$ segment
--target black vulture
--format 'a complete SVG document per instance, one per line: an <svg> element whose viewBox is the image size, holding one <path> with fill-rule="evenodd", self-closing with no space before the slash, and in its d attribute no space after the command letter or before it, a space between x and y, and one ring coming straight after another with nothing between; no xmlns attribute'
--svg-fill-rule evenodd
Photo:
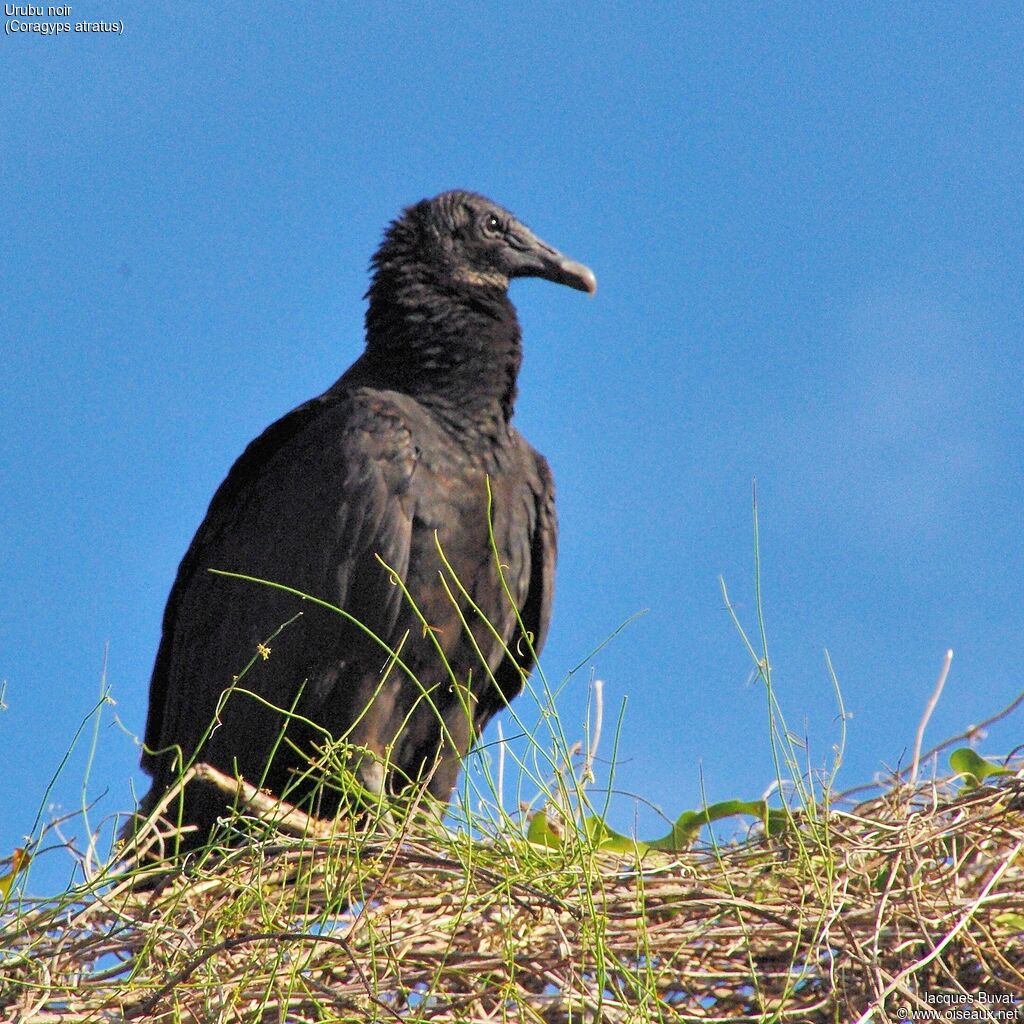
<svg viewBox="0 0 1024 1024"><path fill-rule="evenodd" d="M506 290L512 277L540 277L593 294L597 285L592 271L545 244L502 207L473 192L451 191L408 207L388 228L371 265L365 351L335 384L278 420L248 446L217 491L179 569L167 603L152 678L142 766L153 780L139 812L149 814L188 764L202 761L324 815L337 812L342 798L308 770L327 735L353 743L356 775L371 792L397 793L416 783L443 801L451 797L463 757L490 718L519 692L548 631L555 571L556 533L553 481L547 462L511 425L521 359L521 329ZM226 807L226 798L209 786L189 786L166 816L197 826L185 846L203 841ZM238 573L283 585L343 610L344 615L282 589L210 572Z"/></svg>

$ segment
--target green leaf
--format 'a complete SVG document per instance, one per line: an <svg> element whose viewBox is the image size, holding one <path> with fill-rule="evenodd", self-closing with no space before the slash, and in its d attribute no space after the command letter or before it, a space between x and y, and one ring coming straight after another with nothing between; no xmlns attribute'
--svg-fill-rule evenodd
<svg viewBox="0 0 1024 1024"><path fill-rule="evenodd" d="M652 849L668 852L682 852L688 850L696 840L703 826L728 817L746 815L760 819L768 836L777 835L787 827L788 815L784 810L770 808L764 800L748 801L731 800L713 804L702 810L685 812L676 820L668 834L659 838L643 841L615 831L600 817L592 816L585 819L583 825L586 835L595 848L605 851L628 854L643 854ZM534 814L530 821L526 838L532 843L553 848L561 847L563 838L542 810Z"/></svg>
<svg viewBox="0 0 1024 1024"><path fill-rule="evenodd" d="M601 849L625 853L637 851L642 854L652 849L668 852L682 852L689 849L696 840L702 827L713 822L734 816L747 815L761 820L768 835L776 835L785 828L787 816L784 811L769 808L765 801L749 801L729 800L710 805L700 811L687 811L680 815L667 835L645 841L631 838L615 831L600 819L595 817L588 818L585 824L592 842Z"/></svg>
<svg viewBox="0 0 1024 1024"><path fill-rule="evenodd" d="M1018 933L1024 933L1024 915L1014 912L1007 911L994 916L993 921L997 928L1009 932Z"/></svg>
<svg viewBox="0 0 1024 1024"><path fill-rule="evenodd" d="M533 814L530 820L527 835L527 840L532 843L550 848L559 848L562 844L562 839L559 833L551 824L545 811L542 809Z"/></svg>
<svg viewBox="0 0 1024 1024"><path fill-rule="evenodd" d="M611 828L600 818L594 816L586 819L584 825L588 835L596 847L602 850L626 854L636 852L641 854L646 853L649 848L649 844L617 832Z"/></svg>
<svg viewBox="0 0 1024 1024"><path fill-rule="evenodd" d="M996 764L983 758L970 748L958 748L949 755L949 764L953 771L964 778L965 788L973 788L978 786L991 776L1014 775L1012 770Z"/></svg>
<svg viewBox="0 0 1024 1024"><path fill-rule="evenodd" d="M27 851L23 848L16 848L10 859L11 869L7 874L0 876L0 902L5 901L9 895L18 874L26 868L31 858Z"/></svg>
<svg viewBox="0 0 1024 1024"><path fill-rule="evenodd" d="M684 812L675 822L669 835L648 842L650 848L677 852L687 849L694 843L703 825L734 816L750 816L761 820L768 835L775 835L784 828L786 820L785 812L770 809L764 800L752 801L729 800L710 805L702 810Z"/></svg>

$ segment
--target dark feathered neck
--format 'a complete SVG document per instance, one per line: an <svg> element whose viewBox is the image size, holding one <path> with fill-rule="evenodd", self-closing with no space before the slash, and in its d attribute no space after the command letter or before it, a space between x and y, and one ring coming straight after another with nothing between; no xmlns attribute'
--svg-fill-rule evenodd
<svg viewBox="0 0 1024 1024"><path fill-rule="evenodd" d="M443 265L416 255L416 244L400 221L393 225L373 261L374 275L367 296L365 370L376 384L411 394L455 426L504 436L513 413L521 358L521 338L517 315L503 285L455 280Z"/></svg>

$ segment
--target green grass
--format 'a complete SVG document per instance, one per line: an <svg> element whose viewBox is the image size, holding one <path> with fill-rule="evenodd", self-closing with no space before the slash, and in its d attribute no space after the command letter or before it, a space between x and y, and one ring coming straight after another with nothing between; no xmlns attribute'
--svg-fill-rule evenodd
<svg viewBox="0 0 1024 1024"><path fill-rule="evenodd" d="M87 779L110 701L106 685L74 738L87 755L75 828L87 839L74 849L60 839L68 825L37 814L27 851L0 870L0 1018L32 1021L130 1019L172 1021L674 1021L678 1020L841 1021L891 1020L899 1006L925 1011L937 993L954 998L1024 991L1024 793L1014 770L982 759L966 748L953 752L951 777L911 782L898 776L857 803L834 791L845 745L845 708L828 655L825 672L837 698L838 736L827 764L810 764L806 744L789 730L774 683L762 597L755 499L754 621L745 627L723 584L723 596L764 692L766 744L772 753L771 801L742 795L680 813L665 836L627 837L610 822L616 759L629 722L624 707L606 709L600 684L592 679L586 720L567 724L557 712L561 693L591 661L593 653L556 684L539 668L503 715L500 739L471 752L450 807L421 798L391 799L363 791L352 766L368 753L327 736L310 769L346 792L359 813L325 823L273 803L249 786L215 841L183 861L156 863L138 854L156 835L152 821L124 848L113 843L117 823L96 821ZM32 896L33 859L71 857L75 883L52 897ZM229 699L261 699L246 689L242 672ZM42 797L42 809L71 756L69 750ZM399 650L389 651L390 671L406 671ZM205 771L182 758L182 779ZM452 600L468 597L452 577Z"/></svg>

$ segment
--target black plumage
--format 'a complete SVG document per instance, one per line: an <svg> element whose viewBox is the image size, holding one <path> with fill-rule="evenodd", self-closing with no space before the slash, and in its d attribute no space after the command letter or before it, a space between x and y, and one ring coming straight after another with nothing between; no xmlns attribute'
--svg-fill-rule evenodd
<svg viewBox="0 0 1024 1024"><path fill-rule="evenodd" d="M535 275L593 293L594 274L541 242L508 212L480 195L455 190L411 206L391 224L373 262L364 353L332 387L278 420L248 446L219 488L182 563L169 597L152 678L142 766L153 778L141 811L151 811L186 764L201 760L327 815L338 809L337 790L316 784L307 769L328 733L371 751L356 767L368 789L395 792L421 780L434 795L448 800L457 779L460 760L491 716L519 692L534 660L516 613L538 652L548 631L557 553L553 481L547 463L511 425L521 358L520 328L506 289L511 278ZM191 786L168 816L196 825L201 840L225 808L223 796L209 787ZM344 616L286 591L208 572L220 569L272 581L344 609ZM400 656L405 668L392 664L381 642Z"/></svg>

